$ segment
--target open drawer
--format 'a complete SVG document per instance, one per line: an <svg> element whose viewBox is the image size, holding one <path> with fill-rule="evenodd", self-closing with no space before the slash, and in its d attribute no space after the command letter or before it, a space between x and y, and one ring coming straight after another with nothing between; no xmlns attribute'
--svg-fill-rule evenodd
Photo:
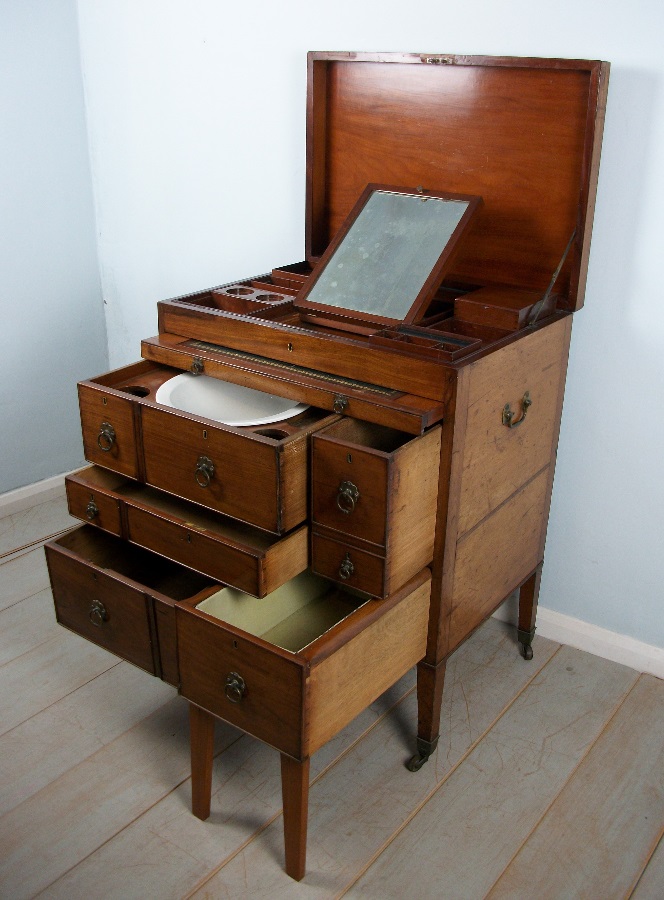
<svg viewBox="0 0 664 900"><path fill-rule="evenodd" d="M219 585L212 580L140 548L131 546L117 538L85 525L45 545L57 619L59 623L105 649L172 684L178 685L174 604L185 599L199 602L219 590Z"/></svg>
<svg viewBox="0 0 664 900"><path fill-rule="evenodd" d="M430 591L430 570L424 569L399 591L382 601L343 591L306 572L262 600L226 588L204 600L191 599L177 605L176 611L181 692L186 699L299 760L310 756L423 657L425 653Z"/></svg>
<svg viewBox="0 0 664 900"><path fill-rule="evenodd" d="M72 515L224 583L257 596L264 596L308 567L308 526L302 525L286 535L280 537L218 514L93 465L65 478L69 510Z"/></svg>
<svg viewBox="0 0 664 900"><path fill-rule="evenodd" d="M307 513L307 456L309 435L338 417L310 406L290 418L253 426L226 425L205 416L156 402L157 392L170 378L194 378L167 366L141 362L79 384L79 401L86 459L103 467L157 487L206 507L276 534L285 533L305 520ZM206 376L193 381L202 385ZM242 386L232 385L233 390L243 390Z"/></svg>
<svg viewBox="0 0 664 900"><path fill-rule="evenodd" d="M437 425L419 438L379 425L343 418L312 437L312 567L317 573L378 596L385 596L400 586L432 560L437 502L441 428Z"/></svg>

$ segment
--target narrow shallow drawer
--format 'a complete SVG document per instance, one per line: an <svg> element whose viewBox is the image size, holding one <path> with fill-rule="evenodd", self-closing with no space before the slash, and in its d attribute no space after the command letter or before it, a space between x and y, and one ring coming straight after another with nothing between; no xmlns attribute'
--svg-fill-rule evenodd
<svg viewBox="0 0 664 900"><path fill-rule="evenodd" d="M329 583L306 572L262 600L226 588L202 602L178 603L176 613L181 694L194 703L295 758L303 758L314 752L425 655L431 573L426 568L401 590L383 602L336 588Z"/></svg>
<svg viewBox="0 0 664 900"><path fill-rule="evenodd" d="M202 599L219 588L211 580L93 528L83 526L45 545L57 620L60 624L126 660L174 684L178 683L176 651L169 621L174 619L173 605L176 601L191 598ZM164 623L164 639L160 642L159 619Z"/></svg>
<svg viewBox="0 0 664 900"><path fill-rule="evenodd" d="M347 541L334 539L314 531L311 539L312 555L312 569L315 573L343 584L351 588L369 593L377 597L385 597L390 590L390 585L386 576L387 561L385 556L375 554L351 544Z"/></svg>
<svg viewBox="0 0 664 900"><path fill-rule="evenodd" d="M80 384L79 395L86 458L92 462L273 533L282 534L293 529L307 518L308 451L309 435L339 418L322 410L310 407L290 419L261 426L242 427L228 426L208 418L156 403L158 389L173 377L191 377L169 367L142 362Z"/></svg>
<svg viewBox="0 0 664 900"><path fill-rule="evenodd" d="M219 581L257 596L264 596L308 567L308 528L304 524L282 538L221 515L203 509L196 505L97 467L90 467L68 477L66 481L71 513L85 520L92 502L97 511L89 523L125 537L133 543L146 548ZM116 515L111 517L107 510L114 510ZM72 495L77 502L72 504Z"/></svg>
<svg viewBox="0 0 664 900"><path fill-rule="evenodd" d="M65 478L65 483L68 506L71 515L118 536L122 536L123 529L120 498L114 492L128 481L120 475L95 467L89 467Z"/></svg>

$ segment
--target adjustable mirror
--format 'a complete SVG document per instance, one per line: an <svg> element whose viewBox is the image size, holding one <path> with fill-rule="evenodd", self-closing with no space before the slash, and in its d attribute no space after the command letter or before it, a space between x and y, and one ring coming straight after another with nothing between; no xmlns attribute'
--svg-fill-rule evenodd
<svg viewBox="0 0 664 900"><path fill-rule="evenodd" d="M371 327L416 322L421 318L450 267L453 255L482 201L479 197L369 184L323 255L294 302L305 319L324 321L335 327L353 331L372 331Z"/></svg>

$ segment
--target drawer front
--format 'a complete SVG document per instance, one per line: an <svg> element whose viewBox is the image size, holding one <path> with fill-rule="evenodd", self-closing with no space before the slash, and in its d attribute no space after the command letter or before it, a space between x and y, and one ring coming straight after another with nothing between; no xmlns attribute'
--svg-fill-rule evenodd
<svg viewBox="0 0 664 900"><path fill-rule="evenodd" d="M263 554L252 553L249 547L237 547L187 526L164 518L144 509L127 505L128 536L131 541L250 594L257 596L263 596L307 568L307 530L306 526L278 541Z"/></svg>
<svg viewBox="0 0 664 900"><path fill-rule="evenodd" d="M278 451L274 446L244 435L215 428L185 417L144 406L142 410L142 427L147 483L166 490L209 508L273 532L280 533L282 529L280 468ZM306 455L302 454L301 461L306 470ZM304 508L302 519L307 515Z"/></svg>
<svg viewBox="0 0 664 900"><path fill-rule="evenodd" d="M56 545L45 545L57 618L59 623L112 653L151 673L156 674L155 657L149 619L149 601L143 593L111 576L88 565L85 561L64 553Z"/></svg>
<svg viewBox="0 0 664 900"><path fill-rule="evenodd" d="M303 724L303 667L296 659L290 660L274 650L238 635L210 617L180 607L176 609L178 649L182 695L194 703L293 757L301 756ZM234 673L244 680L245 693L236 703L226 695L226 679Z"/></svg>
<svg viewBox="0 0 664 900"><path fill-rule="evenodd" d="M139 473L134 418L134 405L129 397L123 398L82 383L78 389L85 458L91 462L133 478L139 478Z"/></svg>
<svg viewBox="0 0 664 900"><path fill-rule="evenodd" d="M314 532L312 536L312 569L315 573L338 582L342 585L366 592L377 597L384 597L389 589L386 583L386 562L385 558Z"/></svg>
<svg viewBox="0 0 664 900"><path fill-rule="evenodd" d="M119 500L100 491L66 477L65 482L69 510L72 516L88 522L118 536L122 536L122 526L120 506Z"/></svg>
<svg viewBox="0 0 664 900"><path fill-rule="evenodd" d="M342 444L319 435L312 439L312 517L314 522L384 547L386 542L387 500L390 459L356 447Z"/></svg>

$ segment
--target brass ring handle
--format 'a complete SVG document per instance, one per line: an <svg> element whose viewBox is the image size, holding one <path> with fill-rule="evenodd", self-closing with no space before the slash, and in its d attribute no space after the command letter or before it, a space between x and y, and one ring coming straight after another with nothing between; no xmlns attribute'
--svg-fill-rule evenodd
<svg viewBox="0 0 664 900"><path fill-rule="evenodd" d="M97 443L101 451L108 452L112 449L116 439L116 434L112 425L107 422L103 422L97 439Z"/></svg>
<svg viewBox="0 0 664 900"><path fill-rule="evenodd" d="M338 508L345 514L349 514L354 511L356 503L359 498L359 490L356 485L349 481L342 481L339 486L336 501Z"/></svg>
<svg viewBox="0 0 664 900"><path fill-rule="evenodd" d="M197 461L194 476L197 483L200 487L205 488L209 486L215 471L215 467L213 463L208 457L200 456Z"/></svg>
<svg viewBox="0 0 664 900"><path fill-rule="evenodd" d="M225 683L225 693L228 700L234 703L239 703L246 694L246 684L243 678L236 672L231 672L226 676Z"/></svg>
<svg viewBox="0 0 664 900"><path fill-rule="evenodd" d="M523 396L521 403L522 412L520 418L514 419L514 412L511 410L509 402L505 404L502 413L502 424L509 428L514 428L521 424L525 419L528 410L532 404L532 400L529 391L526 391Z"/></svg>
<svg viewBox="0 0 664 900"><path fill-rule="evenodd" d="M335 394L333 402L333 410L338 414L344 414L348 406L348 398L341 394Z"/></svg>
<svg viewBox="0 0 664 900"><path fill-rule="evenodd" d="M348 551L340 565L338 573L340 578L343 580L347 580L354 572L354 566L351 560Z"/></svg>
<svg viewBox="0 0 664 900"><path fill-rule="evenodd" d="M99 510L93 498L87 503L86 511L86 515L88 520L92 520L99 514Z"/></svg>
<svg viewBox="0 0 664 900"><path fill-rule="evenodd" d="M104 622L108 621L109 617L105 607L101 601L97 600L93 600L88 615L90 620L95 627L103 627Z"/></svg>

